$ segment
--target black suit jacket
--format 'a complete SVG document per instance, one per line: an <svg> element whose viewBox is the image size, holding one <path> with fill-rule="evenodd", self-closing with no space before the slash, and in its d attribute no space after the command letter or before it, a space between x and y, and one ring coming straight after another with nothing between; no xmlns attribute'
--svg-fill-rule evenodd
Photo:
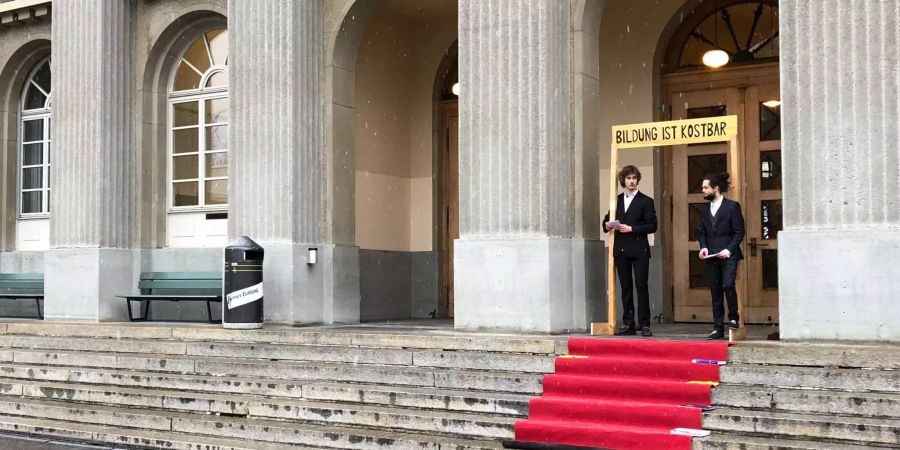
<svg viewBox="0 0 900 450"><path fill-rule="evenodd" d="M701 206L700 210L701 216L701 225L698 237L701 249L706 247L711 255L727 248L731 254L731 258L739 260L744 258L740 246L745 234L745 225L740 203L724 198L715 216L711 215L711 203Z"/></svg>
<svg viewBox="0 0 900 450"><path fill-rule="evenodd" d="M614 256L624 255L633 258L650 257L650 249L647 236L657 231L657 218L653 199L638 190L626 213L624 206L624 194L618 194L616 218L622 223L632 227L632 233L616 233L614 248ZM605 224L610 220L608 212L603 220L604 232Z"/></svg>

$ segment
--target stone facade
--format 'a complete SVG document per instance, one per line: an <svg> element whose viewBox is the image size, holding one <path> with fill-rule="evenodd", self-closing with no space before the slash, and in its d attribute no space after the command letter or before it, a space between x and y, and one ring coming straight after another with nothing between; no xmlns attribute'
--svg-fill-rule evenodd
<svg viewBox="0 0 900 450"><path fill-rule="evenodd" d="M0 26L0 272L44 272L47 319L124 320L126 308L114 295L134 290L140 272L181 270L212 271L221 268L221 249L168 247L169 81L189 43L200 33L227 26L229 32L228 239L248 234L266 248L266 310L268 321L297 324L426 317L447 300L441 289L441 233L445 231L442 199L440 89L422 94L436 113L423 122L417 111L398 120L434 139L434 153L404 175L389 178L402 189L425 188L403 200L408 205L426 200L420 230L400 236L401 249L360 246L361 223L359 180L374 186L368 175L384 177L360 159L370 109L357 106L375 98L357 90L366 63L358 54L368 24L386 4L377 0L252 1L248 0L99 0L95 2L47 2L16 12L16 2L0 7L0 16L17 18L16 24ZM604 211L606 121L624 106L627 119L658 119L656 67L608 84L607 40L628 39L654 63L660 59L651 44L664 41L673 23L700 0L666 0L657 13L639 9L642 0L607 5L603 0L463 0L423 4L411 13L395 5L392 14L411 26L448 13L440 6L450 4L458 24L458 80L464 93L459 99L459 233L454 258L455 327L549 333L588 329L590 322L605 320L605 251L598 222ZM784 226L778 246L782 338L900 341L900 329L889 320L898 309L890 301L900 290L892 271L898 243L898 127L898 5L889 1L818 4L781 1L781 79L783 104ZM53 64L53 200L46 251L17 251L19 119L24 83L36 64L50 56ZM655 14L653 36L632 37L603 22L605 11L620 19L630 6L636 14ZM646 183L652 195L662 194L663 160L650 150L639 157L653 173ZM662 308L666 264L657 257L651 269L654 308ZM603 103L611 101L628 82L648 92L633 105ZM178 307L159 310L157 318L202 317L200 311ZM315 265L306 260L312 247L319 252ZM419 142L404 149L412 156ZM666 243L657 238L654 251Z"/></svg>

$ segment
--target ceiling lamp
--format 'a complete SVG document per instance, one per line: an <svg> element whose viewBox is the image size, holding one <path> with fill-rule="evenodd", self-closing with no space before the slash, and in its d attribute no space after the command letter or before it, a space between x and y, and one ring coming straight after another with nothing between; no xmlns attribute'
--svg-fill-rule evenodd
<svg viewBox="0 0 900 450"><path fill-rule="evenodd" d="M780 100L776 99L766 101L762 104L768 108L773 109L779 107L781 104Z"/></svg>
<svg viewBox="0 0 900 450"><path fill-rule="evenodd" d="M702 59L703 64L706 66L714 69L719 68L725 65L729 62L730 58L727 52L719 49L715 49L706 52L703 56Z"/></svg>
<svg viewBox="0 0 900 450"><path fill-rule="evenodd" d="M458 97L460 93L460 86L459 82L457 82L452 85L451 90L452 94L453 94Z"/></svg>

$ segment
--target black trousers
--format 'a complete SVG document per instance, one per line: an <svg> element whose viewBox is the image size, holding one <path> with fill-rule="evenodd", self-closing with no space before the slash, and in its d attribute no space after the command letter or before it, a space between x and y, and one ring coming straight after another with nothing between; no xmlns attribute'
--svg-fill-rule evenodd
<svg viewBox="0 0 900 450"><path fill-rule="evenodd" d="M631 327L635 326L635 312L633 291L636 286L638 301L638 327L650 326L650 315L648 281L649 257L631 258L624 255L615 256L615 263L622 291L623 312L622 321L624 325Z"/></svg>
<svg viewBox="0 0 900 450"><path fill-rule="evenodd" d="M724 323L725 309L724 300L727 299L728 307L728 320L739 320L738 309L738 300L735 286L736 276L736 272L738 260L730 258L726 259L720 259L715 258L706 260L706 269L711 293L714 324L715 330L724 331Z"/></svg>

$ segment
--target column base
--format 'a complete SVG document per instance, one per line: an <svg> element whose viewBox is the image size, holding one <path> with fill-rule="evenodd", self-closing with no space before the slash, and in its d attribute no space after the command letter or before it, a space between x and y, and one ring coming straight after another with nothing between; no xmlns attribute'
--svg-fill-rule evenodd
<svg viewBox="0 0 900 450"><path fill-rule="evenodd" d="M517 238L503 239L456 240L454 250L455 328L467 330L497 330L521 332L559 333L586 330L586 304L582 294L577 302L574 293L574 245L584 245L582 239L554 238ZM584 258L584 250L577 253L579 258Z"/></svg>
<svg viewBox="0 0 900 450"><path fill-rule="evenodd" d="M131 249L91 248L75 248L73 249L52 249L45 252L44 257L45 294L44 313L45 319L89 320L98 321L128 321L127 306L124 300L115 296L135 292L139 269L140 251Z"/></svg>
<svg viewBox="0 0 900 450"><path fill-rule="evenodd" d="M778 236L779 248L778 262L780 333L781 340L827 340L900 342L900 326L895 319L900 313L900 279L897 275L897 269L900 265L900 230L896 229L849 230L781 231Z"/></svg>
<svg viewBox="0 0 900 450"><path fill-rule="evenodd" d="M266 322L304 324L359 323L359 252L357 247L328 244L260 244L265 248L264 271L264 309ZM308 252L310 248L317 248L317 260L315 264L308 264Z"/></svg>

